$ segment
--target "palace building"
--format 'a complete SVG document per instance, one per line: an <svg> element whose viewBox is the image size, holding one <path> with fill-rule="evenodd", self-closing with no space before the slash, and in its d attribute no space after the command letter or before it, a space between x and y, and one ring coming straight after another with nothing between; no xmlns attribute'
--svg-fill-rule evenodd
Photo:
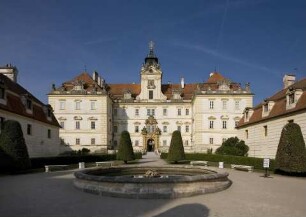
<svg viewBox="0 0 306 217"><path fill-rule="evenodd" d="M51 105L46 105L40 101L28 91L19 84L17 82L18 69L10 64L4 66L0 66L0 134L5 120L13 120L18 121L21 125L30 158L36 157L57 156L60 152L59 125L52 111Z"/></svg>
<svg viewBox="0 0 306 217"><path fill-rule="evenodd" d="M220 146L225 139L238 135L235 128L242 116L243 111L248 107L252 107L253 96L248 83L243 87L238 83L233 82L217 72L213 72L208 75L207 81L187 84L182 77L179 84L163 84L163 73L158 58L154 52L153 42L149 44L149 52L145 59L140 71L140 83L136 84L127 83L117 84L106 83L104 79L95 71L91 76L85 71L71 80L63 83L57 88L54 84L52 90L48 95L48 100L61 127L60 134L64 148L76 150L87 148L94 152L116 149L119 143L121 131L126 130L130 133L134 151L151 151L158 150L162 152L168 150L170 144L172 132L176 130L181 131L185 152L206 152L210 149L214 150Z"/></svg>
<svg viewBox="0 0 306 217"><path fill-rule="evenodd" d="M296 82L294 75L284 75L283 82L284 86L283 89L277 92L272 96L264 100L264 101L253 108L246 108L244 111L244 115L238 126L238 135L240 139L244 140L249 147L248 156L260 157L262 158L267 157L273 159L275 158L283 127L289 122L295 122L300 126L305 141L306 135L306 78L300 80Z"/></svg>

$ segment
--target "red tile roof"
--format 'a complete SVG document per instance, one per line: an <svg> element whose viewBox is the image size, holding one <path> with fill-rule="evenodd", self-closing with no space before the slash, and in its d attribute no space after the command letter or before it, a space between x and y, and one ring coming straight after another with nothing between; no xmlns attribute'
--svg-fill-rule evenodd
<svg viewBox="0 0 306 217"><path fill-rule="evenodd" d="M210 77L208 79L205 83L216 83L227 79L220 74L221 73L216 72L212 72L211 74L210 72Z"/></svg>
<svg viewBox="0 0 306 217"><path fill-rule="evenodd" d="M181 88L181 84L162 84L161 90L163 94L167 96L167 99L171 99L173 90L178 90L182 91L181 95L184 100L190 100L193 96L198 87L199 88L204 91L209 90L209 89L213 91L218 89L220 81L228 81L229 83L230 89L235 91L241 88L240 84L231 82L227 79L217 72L213 72L208 80L204 83L197 83L185 84L183 89ZM128 90L132 93L132 97L135 98L140 94L141 90L141 84L129 84L107 84L107 91L109 91L110 95L113 99L122 99L124 95L124 92ZM88 91L98 85L91 77L88 73L84 72L71 80L63 83L62 87L59 87L58 90L63 88L68 91L73 89L75 82L82 81L87 85L83 88Z"/></svg>
<svg viewBox="0 0 306 217"><path fill-rule="evenodd" d="M48 107L36 98L29 92L20 85L19 84L14 82L4 75L0 73L0 80L3 84L5 88L6 92L6 105L1 103L0 104L0 111L2 110L29 118L42 122L59 127L61 127L60 126L57 121L52 112L51 115L51 120L48 120L47 115L44 111L44 107ZM26 108L22 101L22 97L23 95L27 95L32 101L33 109L33 113L31 114L27 112L26 113ZM11 92L15 93L13 94L9 93Z"/></svg>
<svg viewBox="0 0 306 217"><path fill-rule="evenodd" d="M262 107L264 103L259 104L253 108L254 111L248 122L245 122L243 117L239 122L238 127L238 128L243 127L245 127L253 124L271 119L280 117L284 115L287 115L305 110L306 110L306 78L303 79L288 87L284 89L279 91L275 94L267 99L267 101L272 101L275 103L273 107L268 116L262 117ZM303 93L299 99L295 107L291 109L286 109L286 93L288 89L289 88L298 89L302 89Z"/></svg>

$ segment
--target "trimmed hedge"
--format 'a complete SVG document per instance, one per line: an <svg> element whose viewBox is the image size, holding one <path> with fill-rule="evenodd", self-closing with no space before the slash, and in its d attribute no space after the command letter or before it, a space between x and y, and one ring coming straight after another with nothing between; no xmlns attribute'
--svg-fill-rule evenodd
<svg viewBox="0 0 306 217"><path fill-rule="evenodd" d="M46 157L32 158L30 159L32 164L32 168L41 168L45 166L46 165L64 165L77 164L80 162L92 162L109 161L116 160L116 154L105 154L101 155L85 155L65 156ZM142 157L142 153L135 153L135 155L134 155L136 159L141 159Z"/></svg>
<svg viewBox="0 0 306 217"><path fill-rule="evenodd" d="M240 156L220 155L215 154L195 153L185 153L186 159L187 160L203 161L216 162L223 162L226 164L234 164L243 165L254 166L254 169L263 169L263 159L261 158L247 157ZM270 166L269 170L274 170L274 160L270 159ZM166 160L167 158L168 153L161 153L161 158Z"/></svg>
<svg viewBox="0 0 306 217"><path fill-rule="evenodd" d="M133 149L132 144L130 137L130 135L128 131L123 131L121 134L120 140L119 147L117 154L117 160L123 160L126 165L128 161L136 160L135 159L134 153Z"/></svg>
<svg viewBox="0 0 306 217"><path fill-rule="evenodd" d="M172 133L171 143L169 149L168 155L167 158L168 162L170 162L179 163L177 162L185 159L185 157L184 148L182 139L181 134L182 133L178 130L177 130Z"/></svg>
<svg viewBox="0 0 306 217"><path fill-rule="evenodd" d="M45 166L46 165L63 165L76 164L80 162L90 162L105 161L116 160L116 155L114 154L108 155L104 154L106 155L87 155L63 156L47 157L31 158L32 168L40 168Z"/></svg>

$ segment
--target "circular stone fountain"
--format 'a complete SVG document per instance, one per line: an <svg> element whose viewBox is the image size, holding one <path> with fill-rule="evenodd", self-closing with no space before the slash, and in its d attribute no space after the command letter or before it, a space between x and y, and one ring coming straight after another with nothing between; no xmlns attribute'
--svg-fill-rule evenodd
<svg viewBox="0 0 306 217"><path fill-rule="evenodd" d="M74 186L82 191L100 195L131 198L174 198L185 197L202 194L216 192L226 189L231 185L231 181L228 178L228 173L220 173L200 167L194 167L188 166L184 167L172 166L155 167L145 166L120 166L116 167L87 169L75 172Z"/></svg>

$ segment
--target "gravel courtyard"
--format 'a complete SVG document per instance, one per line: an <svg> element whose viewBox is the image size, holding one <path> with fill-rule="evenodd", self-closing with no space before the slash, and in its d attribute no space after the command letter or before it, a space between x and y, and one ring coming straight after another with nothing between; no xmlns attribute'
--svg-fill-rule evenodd
<svg viewBox="0 0 306 217"><path fill-rule="evenodd" d="M144 216L173 216L204 217L208 216L223 217L237 217L241 216L258 217L266 216L273 217L283 217L281 216L299 217L306 216L306 179L274 175L270 178L263 178L261 173L251 173L226 169L222 169L210 168L212 169L226 171L230 173L229 177L233 182L232 186L228 189L221 192L185 198L168 200L163 199L153 200L129 199L106 197L84 193L74 188L72 183L73 179L73 171L66 171L8 176L0 176L0 183L1 189L0 194L0 216L105 216L109 217ZM141 161L141 163L153 165L164 164L163 161L151 155L147 155Z"/></svg>

